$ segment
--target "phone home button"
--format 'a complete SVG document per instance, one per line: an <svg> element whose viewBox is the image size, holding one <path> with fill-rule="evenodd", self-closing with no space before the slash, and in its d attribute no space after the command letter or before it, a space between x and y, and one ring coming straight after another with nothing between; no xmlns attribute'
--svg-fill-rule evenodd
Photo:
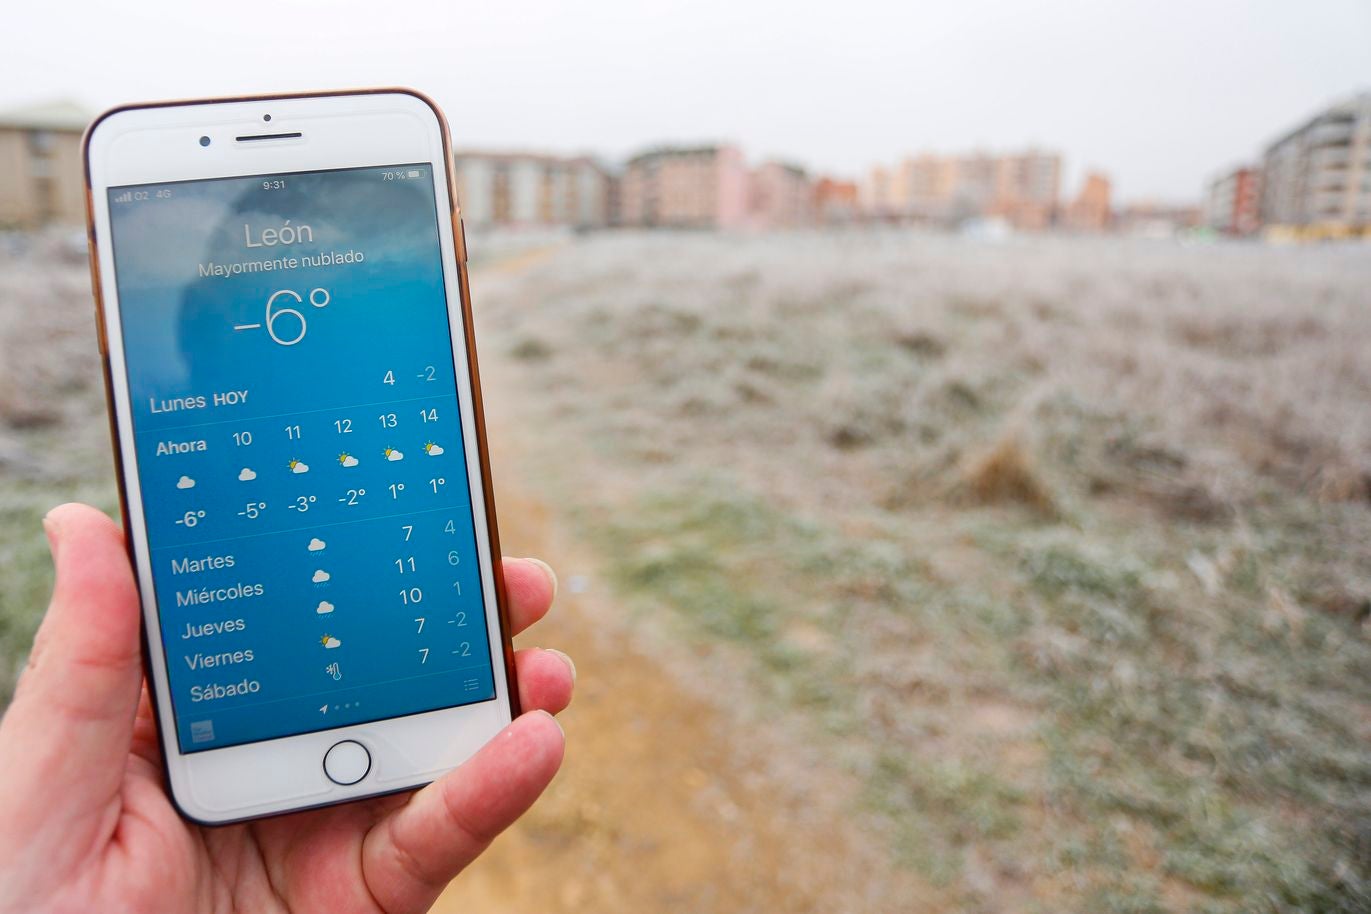
<svg viewBox="0 0 1371 914"><path fill-rule="evenodd" d="M354 740L344 740L333 745L324 756L323 764L324 770L329 779L335 783L344 786L356 784L368 775L371 765L371 755L364 745Z"/></svg>

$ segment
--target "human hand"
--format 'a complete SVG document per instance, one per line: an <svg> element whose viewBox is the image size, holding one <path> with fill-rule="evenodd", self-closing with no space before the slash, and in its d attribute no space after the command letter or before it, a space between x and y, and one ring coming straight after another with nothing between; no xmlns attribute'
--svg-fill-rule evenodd
<svg viewBox="0 0 1371 914"><path fill-rule="evenodd" d="M218 828L200 828L181 819L165 794L154 716L142 681L139 602L120 529L102 513L86 505L63 505L44 519L57 567L55 591L10 707L0 726L0 912L166 912L381 912L395 914L427 910L448 882L533 803L556 773L565 751L562 731L551 715L569 705L575 670L562 653L537 649L519 650L515 658L523 714L462 766L418 791ZM557 588L549 569L531 560L505 559L504 568L513 630L522 631L547 613Z"/></svg>

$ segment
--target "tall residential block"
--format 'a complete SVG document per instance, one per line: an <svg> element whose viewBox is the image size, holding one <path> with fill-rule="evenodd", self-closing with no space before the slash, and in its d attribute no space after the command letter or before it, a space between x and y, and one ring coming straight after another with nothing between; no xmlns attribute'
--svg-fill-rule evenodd
<svg viewBox="0 0 1371 914"><path fill-rule="evenodd" d="M32 228L48 224L80 224L85 220L85 199L80 147L82 134L91 117L84 110L69 102L0 113L0 227Z"/></svg>
<svg viewBox="0 0 1371 914"><path fill-rule="evenodd" d="M563 226L590 228L607 226L612 220L612 176L589 157L561 157L541 154L462 151L455 155L458 196L465 222L472 227L503 226L514 227Z"/></svg>
<svg viewBox="0 0 1371 914"><path fill-rule="evenodd" d="M868 214L881 217L952 225L972 218L998 217L1021 229L1045 229L1054 223L1058 216L1062 160L1059 154L1030 148L1020 153L998 154L979 152L948 156L925 153L905 159L893 168L873 167L863 187L862 206Z"/></svg>
<svg viewBox="0 0 1371 914"><path fill-rule="evenodd" d="M1321 111L1268 146L1262 164L1261 221L1268 226L1297 228L1331 235L1371 229L1371 92L1366 92Z"/></svg>
<svg viewBox="0 0 1371 914"><path fill-rule="evenodd" d="M643 152L629 160L622 176L620 188L620 215L622 223L630 226L731 229L745 227L750 215L750 176L741 151L731 145L706 145L689 147L662 147Z"/></svg>
<svg viewBox="0 0 1371 914"><path fill-rule="evenodd" d="M1219 233L1235 236L1246 236L1257 232L1261 228L1259 172L1254 168L1245 166L1232 169L1212 181L1207 190L1204 203L1204 224Z"/></svg>
<svg viewBox="0 0 1371 914"><path fill-rule="evenodd" d="M814 185L814 204L815 216L821 223L830 224L851 222L857 217L859 209L860 191L859 185L855 182L825 176L818 179Z"/></svg>
<svg viewBox="0 0 1371 914"><path fill-rule="evenodd" d="M1085 177L1080 191L1076 197L1067 207L1063 220L1067 228L1080 232L1101 232L1109 228L1112 218L1111 183L1107 176L1099 172L1088 172Z"/></svg>
<svg viewBox="0 0 1371 914"><path fill-rule="evenodd" d="M751 184L749 225L762 229L793 228L814 224L815 219L815 200L813 184L805 170L798 165L776 161L761 163L750 175Z"/></svg>

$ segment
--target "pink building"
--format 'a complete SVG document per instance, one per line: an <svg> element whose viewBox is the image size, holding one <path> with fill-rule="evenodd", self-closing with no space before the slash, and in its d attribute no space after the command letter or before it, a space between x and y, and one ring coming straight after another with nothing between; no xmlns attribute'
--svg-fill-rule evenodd
<svg viewBox="0 0 1371 914"><path fill-rule="evenodd" d="M806 172L796 165L771 160L759 166L751 174L751 225L761 229L793 228L812 224L815 220L813 186Z"/></svg>
<svg viewBox="0 0 1371 914"><path fill-rule="evenodd" d="M749 175L741 150L728 144L695 147L663 147L642 153L629 160L620 184L620 214L622 224L634 226L731 229L746 226L749 216Z"/></svg>

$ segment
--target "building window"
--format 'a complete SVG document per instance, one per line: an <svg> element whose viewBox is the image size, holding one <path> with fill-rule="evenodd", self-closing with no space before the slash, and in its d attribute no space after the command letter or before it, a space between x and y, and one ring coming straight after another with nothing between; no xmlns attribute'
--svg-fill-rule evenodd
<svg viewBox="0 0 1371 914"><path fill-rule="evenodd" d="M52 131L46 130L34 130L29 132L28 137L30 151L36 156L46 156L52 151L54 144L54 136Z"/></svg>

